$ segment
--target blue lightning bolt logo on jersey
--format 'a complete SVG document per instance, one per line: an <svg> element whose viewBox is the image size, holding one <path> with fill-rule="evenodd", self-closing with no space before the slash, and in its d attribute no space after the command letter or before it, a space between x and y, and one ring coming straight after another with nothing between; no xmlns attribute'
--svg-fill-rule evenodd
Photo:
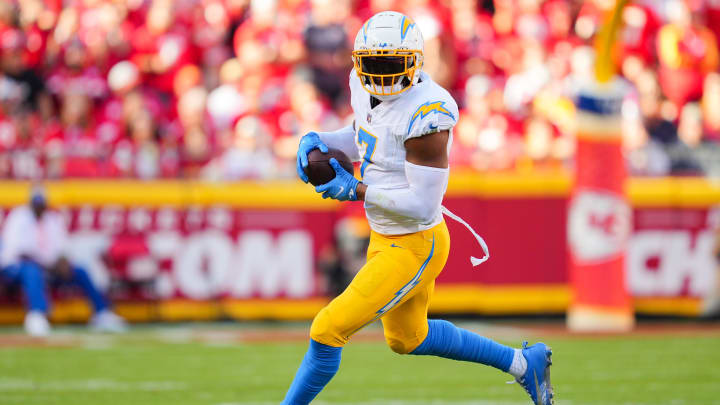
<svg viewBox="0 0 720 405"><path fill-rule="evenodd" d="M419 106L413 115L408 126L407 133L409 134L417 118L421 119L430 114L434 112L434 113L443 114L448 116L455 120L454 116L449 110L445 108L445 101L436 101L434 102L427 102ZM437 129L436 125L433 129Z"/></svg>

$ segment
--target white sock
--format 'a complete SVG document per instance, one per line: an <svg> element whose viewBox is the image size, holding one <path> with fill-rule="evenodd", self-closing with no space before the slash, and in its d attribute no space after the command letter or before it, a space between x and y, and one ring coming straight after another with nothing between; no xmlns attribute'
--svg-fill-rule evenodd
<svg viewBox="0 0 720 405"><path fill-rule="evenodd" d="M523 355L521 349L514 349L514 355L513 360L508 371L510 374L516 378L521 378L525 373L527 369L527 361Z"/></svg>

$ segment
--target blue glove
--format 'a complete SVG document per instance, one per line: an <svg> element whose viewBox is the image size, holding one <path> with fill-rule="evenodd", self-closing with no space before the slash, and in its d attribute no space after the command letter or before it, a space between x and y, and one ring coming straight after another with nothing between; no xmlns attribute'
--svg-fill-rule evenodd
<svg viewBox="0 0 720 405"><path fill-rule="evenodd" d="M357 200L356 188L360 182L340 165L335 158L331 158L329 162L332 167L335 171L336 175L332 180L327 183L315 187L316 192L322 193L322 199L330 198L342 201L353 201Z"/></svg>
<svg viewBox="0 0 720 405"><path fill-rule="evenodd" d="M314 132L310 132L302 137L298 147L297 158L297 173L300 179L306 183L309 181L304 169L308 166L308 154L314 149L318 149L323 153L328 153L328 148L321 140L318 134Z"/></svg>

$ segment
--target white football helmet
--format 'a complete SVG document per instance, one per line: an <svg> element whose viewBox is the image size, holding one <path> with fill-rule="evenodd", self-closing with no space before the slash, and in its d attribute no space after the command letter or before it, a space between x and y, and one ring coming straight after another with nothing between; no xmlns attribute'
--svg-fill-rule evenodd
<svg viewBox="0 0 720 405"><path fill-rule="evenodd" d="M384 11L376 14L366 21L356 36L352 56L355 70L358 75L365 90L377 98L383 101L395 98L418 82L423 63L424 42L421 32L413 20L399 12L391 11Z"/></svg>

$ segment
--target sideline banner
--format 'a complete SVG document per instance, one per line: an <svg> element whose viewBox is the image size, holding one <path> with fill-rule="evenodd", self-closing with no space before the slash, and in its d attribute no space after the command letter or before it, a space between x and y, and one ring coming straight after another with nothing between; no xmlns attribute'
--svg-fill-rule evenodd
<svg viewBox="0 0 720 405"><path fill-rule="evenodd" d="M297 183L212 185L198 183L88 182L71 181L48 184L50 203L59 207L71 228L69 252L76 260L86 265L97 282L108 287L111 277L137 281L133 290L111 291L119 312L133 320L215 319L226 316L241 319L309 319L326 302L324 280L317 267L319 255L333 241L335 225L343 216L342 206L320 199L310 190ZM525 176L461 174L452 177L445 202L449 209L466 219L488 241L492 259L473 270L468 259L480 249L467 229L450 220L451 254L447 266L439 278L431 310L438 312L476 314L564 313L570 304L566 214L571 183L567 174ZM629 202L634 206L625 265L626 278L636 309L644 313L697 316L717 292L717 230L720 225L720 187L701 179L633 179L628 185ZM0 182L0 224L11 208L26 201L29 184ZM85 320L89 311L81 300L56 298L54 319L73 321ZM23 313L17 297L0 297L0 322L21 322ZM281 200L271 197L282 193Z"/></svg>

